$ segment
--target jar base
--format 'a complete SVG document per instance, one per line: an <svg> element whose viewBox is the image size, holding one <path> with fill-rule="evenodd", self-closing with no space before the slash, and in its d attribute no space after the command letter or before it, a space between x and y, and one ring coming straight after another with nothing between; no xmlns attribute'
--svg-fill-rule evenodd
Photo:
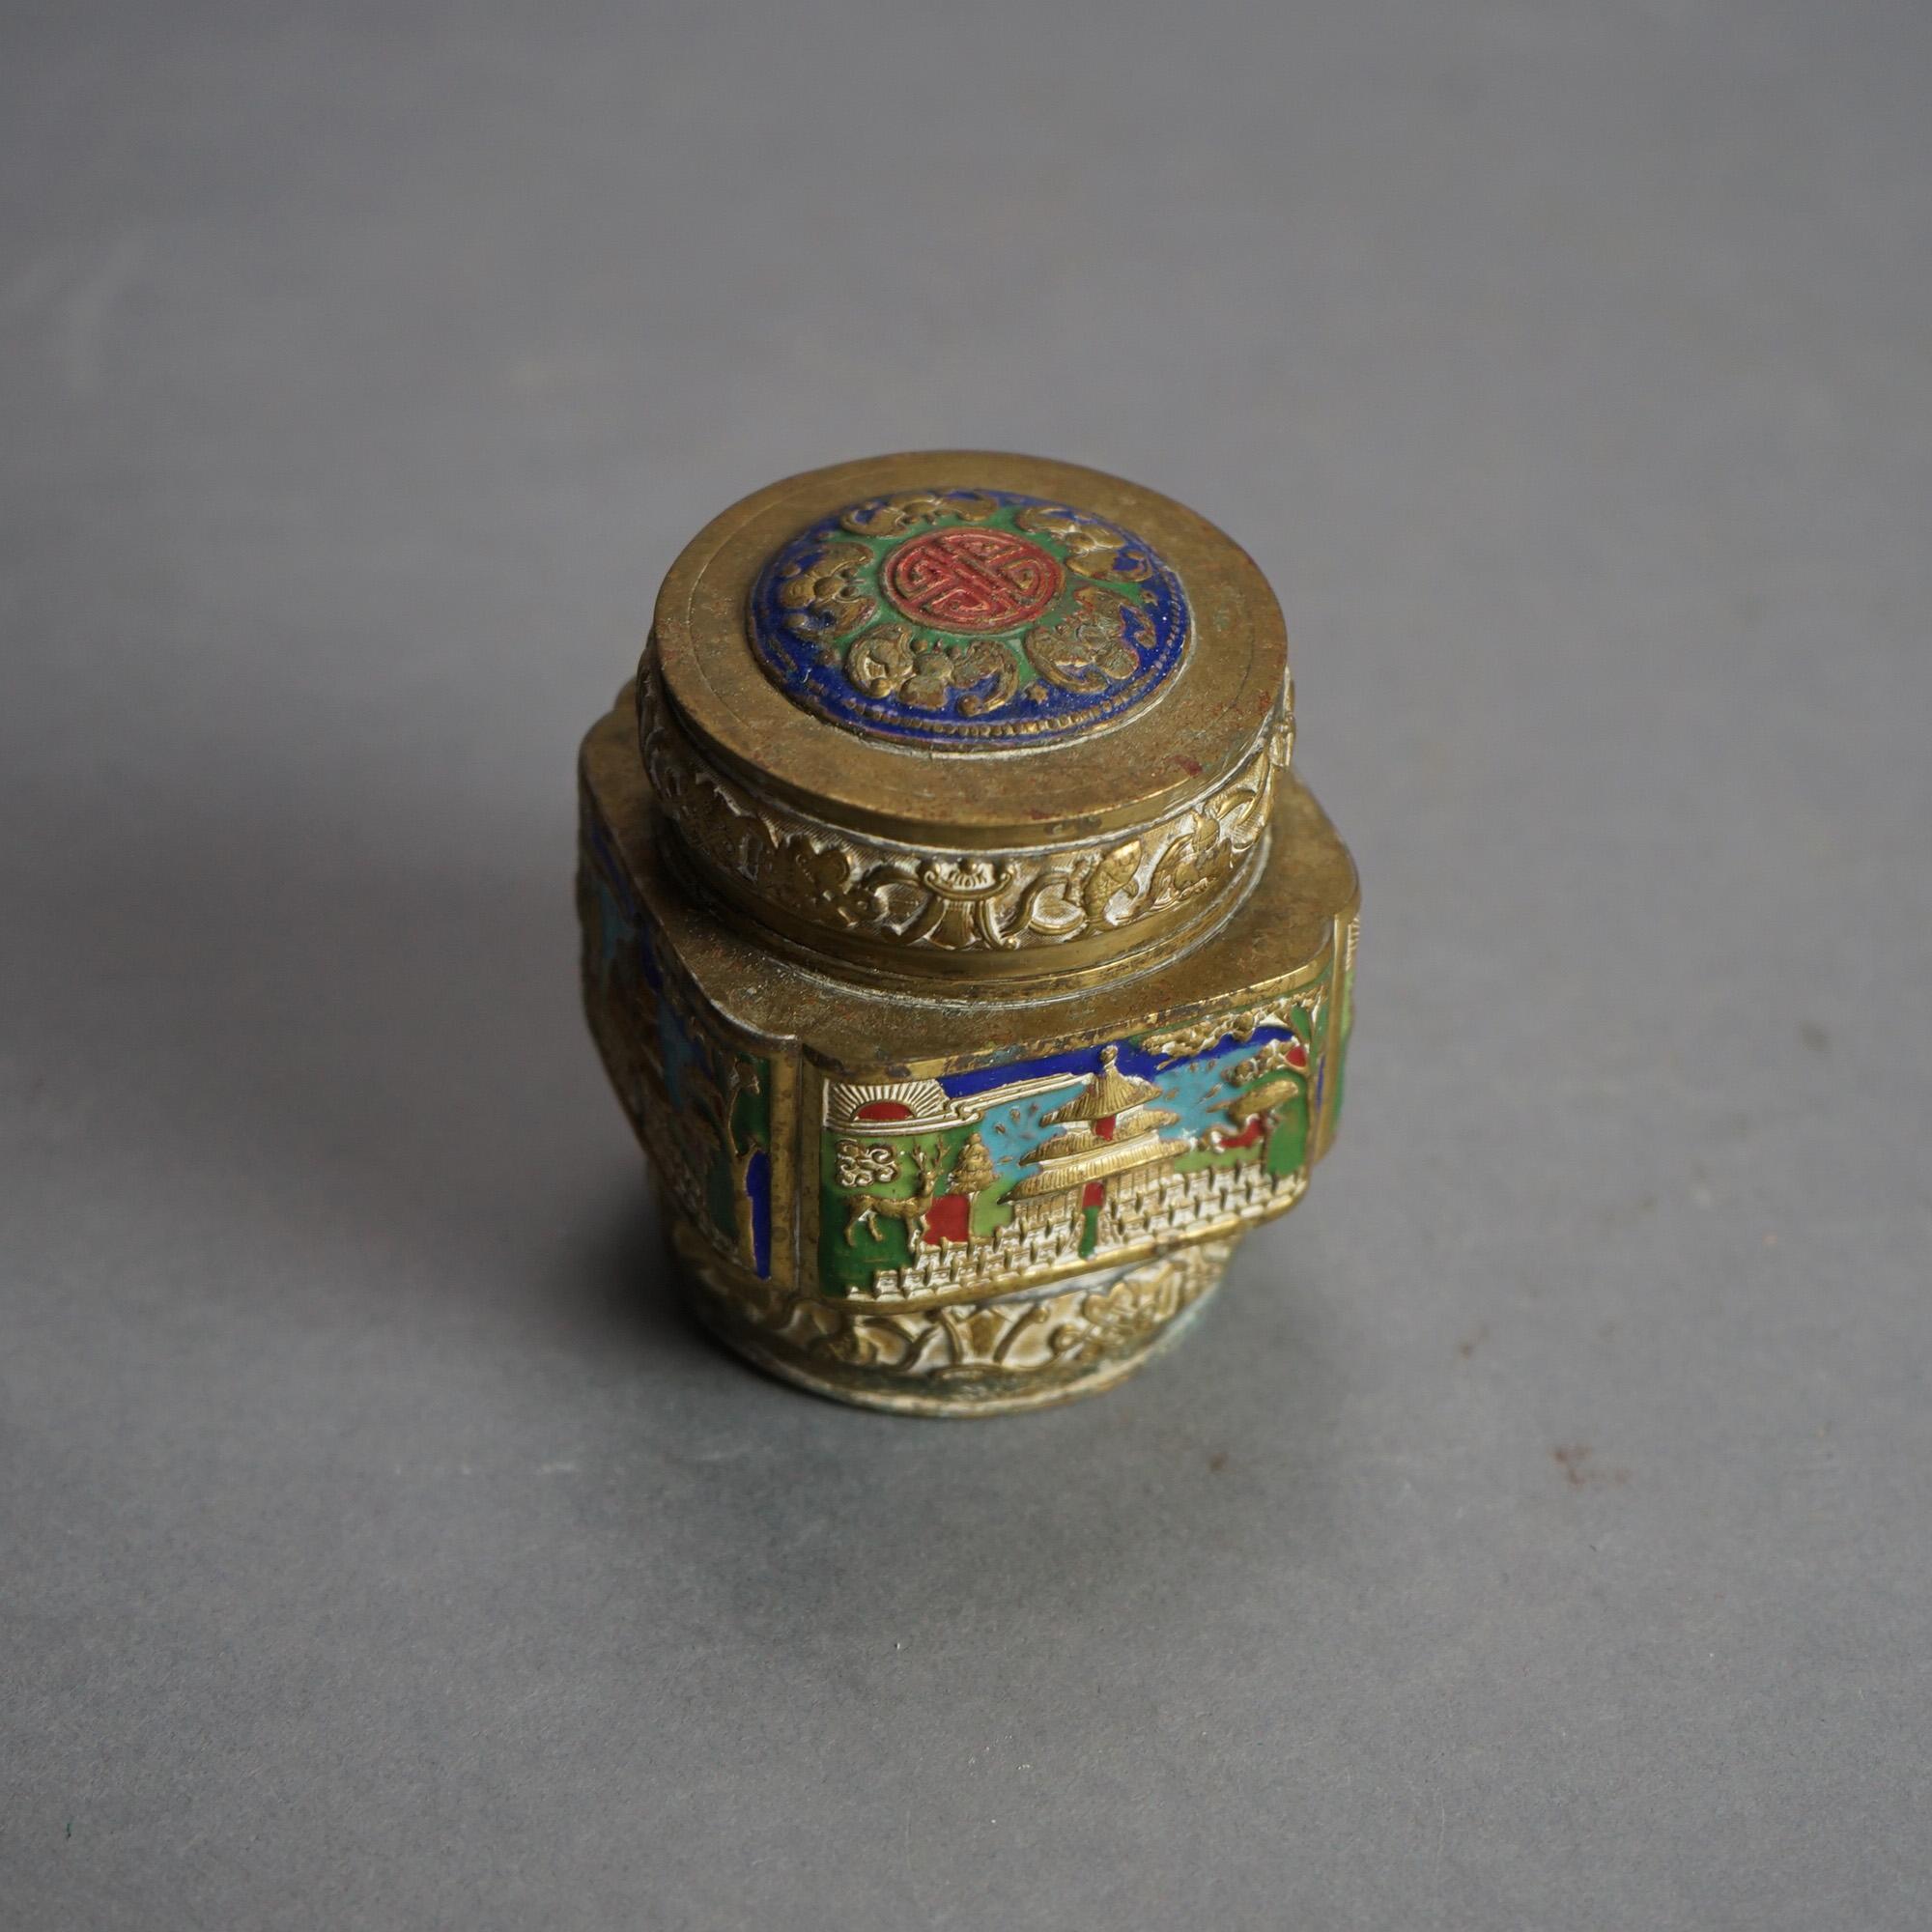
<svg viewBox="0 0 1932 1932"><path fill-rule="evenodd" d="M697 1321L730 1350L780 1379L833 1400L887 1412L946 1418L990 1416L1051 1406L1112 1388L1178 1341L1223 1278L1238 1238L1201 1241L1157 1257L985 1299L900 1309L867 1301L856 1306L811 1293L776 1287L730 1266L674 1209L667 1216L682 1292Z"/></svg>

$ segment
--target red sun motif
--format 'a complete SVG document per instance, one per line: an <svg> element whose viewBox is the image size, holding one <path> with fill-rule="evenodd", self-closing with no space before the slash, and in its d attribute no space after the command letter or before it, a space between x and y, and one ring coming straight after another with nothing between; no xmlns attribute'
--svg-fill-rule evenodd
<svg viewBox="0 0 1932 1932"><path fill-rule="evenodd" d="M1042 548L1001 529L952 528L918 537L897 547L886 561L882 582L893 603L908 617L942 630L984 633L1008 631L1031 622L1042 613L1061 589L1064 575L1057 560Z"/></svg>

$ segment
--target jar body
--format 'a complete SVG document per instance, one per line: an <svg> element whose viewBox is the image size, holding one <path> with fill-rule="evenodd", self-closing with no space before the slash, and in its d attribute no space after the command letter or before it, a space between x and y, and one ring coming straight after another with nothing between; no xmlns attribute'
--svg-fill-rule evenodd
<svg viewBox="0 0 1932 1932"><path fill-rule="evenodd" d="M1217 925L1134 972L1074 983L929 980L886 986L778 943L709 895L661 816L628 692L585 740L581 767L580 900L586 1009L603 1060L651 1161L685 1288L699 1318L730 1346L787 1379L853 1403L909 1412L966 1416L1039 1406L1112 1385L1178 1334L1216 1285L1241 1235L1295 1205L1340 1122L1359 895L1350 858L1305 786L1282 770L1250 882Z"/></svg>

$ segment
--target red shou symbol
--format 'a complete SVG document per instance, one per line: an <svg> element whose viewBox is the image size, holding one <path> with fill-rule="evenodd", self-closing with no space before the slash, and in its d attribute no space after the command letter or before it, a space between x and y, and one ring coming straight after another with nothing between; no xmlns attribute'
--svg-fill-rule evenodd
<svg viewBox="0 0 1932 1932"><path fill-rule="evenodd" d="M952 528L914 539L894 550L886 563L883 585L901 612L920 622L948 631L993 632L1011 630L1039 616L1061 589L1064 575L1056 558L1038 546L1000 529Z"/></svg>

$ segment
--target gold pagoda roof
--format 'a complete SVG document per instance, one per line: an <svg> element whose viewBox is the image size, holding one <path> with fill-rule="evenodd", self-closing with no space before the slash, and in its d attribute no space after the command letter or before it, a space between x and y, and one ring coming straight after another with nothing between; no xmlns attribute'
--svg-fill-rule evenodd
<svg viewBox="0 0 1932 1932"><path fill-rule="evenodd" d="M1025 1176L1011 1191L1009 1198L1033 1197L1068 1191L1099 1179L1159 1161L1170 1160L1186 1150L1183 1143L1159 1139L1151 1133L1125 1141L1107 1142L1094 1138L1090 1148L1054 1158L1054 1163Z"/></svg>
<svg viewBox="0 0 1932 1932"><path fill-rule="evenodd" d="M1102 1137L1084 1122L1074 1122L1032 1151L1027 1159L1042 1166L1110 1146L1138 1145L1152 1139L1160 1128L1177 1124L1180 1116L1166 1109L1137 1105L1117 1117L1117 1132L1111 1137Z"/></svg>
<svg viewBox="0 0 1932 1932"><path fill-rule="evenodd" d="M1042 1125L1051 1125L1109 1118L1127 1112L1143 1103L1160 1097L1163 1090L1152 1083L1118 1070L1118 1049L1111 1044L1103 1049L1101 1069L1074 1098L1041 1117Z"/></svg>

